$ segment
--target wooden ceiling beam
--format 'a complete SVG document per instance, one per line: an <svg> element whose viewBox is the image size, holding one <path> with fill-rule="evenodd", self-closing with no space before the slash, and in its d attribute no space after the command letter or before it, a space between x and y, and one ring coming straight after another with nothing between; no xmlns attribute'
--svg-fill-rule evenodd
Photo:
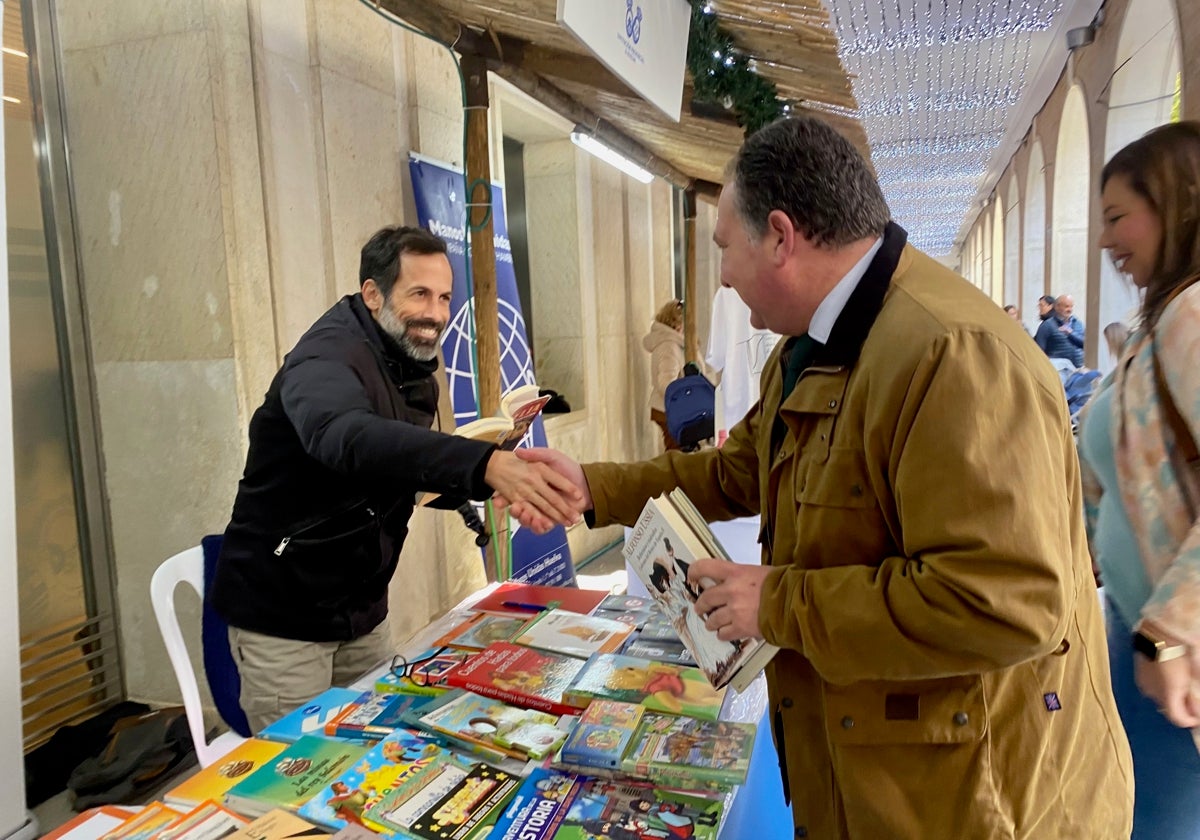
<svg viewBox="0 0 1200 840"><path fill-rule="evenodd" d="M610 148L682 190L692 186L694 179L663 158L659 157L547 80L548 74L628 98L636 96L598 61L556 49L532 45L518 39L492 32L479 32L451 18L429 0L375 0L378 7L407 22L463 55L475 55L484 59L489 70L569 121L578 124ZM611 85L601 83L604 78L612 80ZM619 86L619 90L609 90L612 85Z"/></svg>

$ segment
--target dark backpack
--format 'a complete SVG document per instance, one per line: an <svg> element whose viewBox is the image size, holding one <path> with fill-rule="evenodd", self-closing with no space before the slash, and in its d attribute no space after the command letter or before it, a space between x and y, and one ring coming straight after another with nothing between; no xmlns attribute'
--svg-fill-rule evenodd
<svg viewBox="0 0 1200 840"><path fill-rule="evenodd" d="M700 442L713 437L715 433L715 386L701 374L695 364L690 363L684 367L684 376L672 382L666 387L664 395L664 412L669 433L684 450L694 450Z"/></svg>
<svg viewBox="0 0 1200 840"><path fill-rule="evenodd" d="M98 755L82 760L71 773L67 783L73 806L77 812L102 804L132 804L140 801L175 775L195 764L195 752L183 707L171 707L139 715L122 718L113 724L107 744Z"/></svg>

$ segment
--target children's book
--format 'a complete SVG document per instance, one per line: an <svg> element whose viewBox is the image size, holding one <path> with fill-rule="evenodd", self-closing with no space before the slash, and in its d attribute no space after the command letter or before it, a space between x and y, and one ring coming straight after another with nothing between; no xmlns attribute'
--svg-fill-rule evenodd
<svg viewBox="0 0 1200 840"><path fill-rule="evenodd" d="M525 708L534 709L557 715L575 714L588 703L571 704L563 699L563 691L585 664L583 660L567 655L533 649L507 642L499 642L474 655L449 673L446 680L449 685Z"/></svg>
<svg viewBox="0 0 1200 840"><path fill-rule="evenodd" d="M224 840L315 840L329 836L328 832L293 814L281 809L272 809L229 836Z"/></svg>
<svg viewBox="0 0 1200 840"><path fill-rule="evenodd" d="M634 629L628 624L588 615L582 615L565 610L553 609L542 613L511 639L514 643L526 646L587 659L594 652L617 652Z"/></svg>
<svg viewBox="0 0 1200 840"><path fill-rule="evenodd" d="M723 721L704 721L691 718L647 712L639 723L621 763L622 770L630 775L647 779L669 787L726 790L745 781L754 744L756 729L755 724Z"/></svg>
<svg viewBox="0 0 1200 840"><path fill-rule="evenodd" d="M626 750L645 711L645 707L640 705L606 700L597 700L592 702L580 717L557 757L557 761L577 767L614 770L619 769Z"/></svg>
<svg viewBox="0 0 1200 840"><path fill-rule="evenodd" d="M292 743L307 735L322 735L326 724L337 716L344 708L357 700L362 692L352 689L333 687L263 729L259 737L269 740Z"/></svg>
<svg viewBox="0 0 1200 840"><path fill-rule="evenodd" d="M655 610L642 626L638 638L646 642L659 641L666 641L683 644L671 621L662 612Z"/></svg>
<svg viewBox="0 0 1200 840"><path fill-rule="evenodd" d="M235 832L247 824L249 820L230 811L211 801L206 801L197 806L173 823L166 829L156 834L153 840L219 840Z"/></svg>
<svg viewBox="0 0 1200 840"><path fill-rule="evenodd" d="M703 519L682 490L676 489L665 495L648 500L624 546L624 556L665 614L711 684L718 689L730 684L741 693L779 649L760 639L720 640L715 632L706 628L704 618L697 613L694 603L704 586L687 580L690 564L699 558L712 557L730 559Z"/></svg>
<svg viewBox="0 0 1200 840"><path fill-rule="evenodd" d="M304 736L231 788L225 796L226 803L237 812L252 817L261 815L274 808L280 808L294 812L302 805L348 770L366 754L367 747L316 736Z"/></svg>
<svg viewBox="0 0 1200 840"><path fill-rule="evenodd" d="M531 773L511 800L490 836L496 840L590 840L600 837L646 840L650 838L696 838L700 840L715 840L724 802L654 788L640 783L601 779L545 768L537 768Z"/></svg>
<svg viewBox="0 0 1200 840"><path fill-rule="evenodd" d="M563 701L583 707L596 698L641 704L652 710L711 720L717 720L727 689L715 689L697 668L636 658L620 654L594 654L587 662L582 670L563 693Z"/></svg>
<svg viewBox="0 0 1200 840"><path fill-rule="evenodd" d="M690 651L680 642L673 643L664 641L660 642L649 641L638 638L629 642L621 652L626 655L634 657L689 666L695 666L696 662Z"/></svg>
<svg viewBox="0 0 1200 840"><path fill-rule="evenodd" d="M410 709L418 708L433 699L431 696L369 691L363 693L356 702L345 707L340 714L324 726L324 734L329 736L368 741L377 741L404 725L403 713Z"/></svg>
<svg viewBox="0 0 1200 840"><path fill-rule="evenodd" d="M528 620L522 617L494 615L485 613L477 613L435 641L433 644L473 650L481 650L493 642L509 640L525 626Z"/></svg>
<svg viewBox="0 0 1200 840"><path fill-rule="evenodd" d="M420 773L440 758L449 757L449 752L422 735L406 729L397 729L383 739L332 781L324 786L299 808L298 815L319 825L339 830L353 824L387 835L393 834L391 829L371 821L366 813L391 790Z"/></svg>
<svg viewBox="0 0 1200 840"><path fill-rule="evenodd" d="M470 652L462 650L446 650L439 647L430 649L412 658L408 666L401 669L396 667L377 679L374 688L377 693L399 693L436 696L448 689L445 680L448 673L467 658Z"/></svg>
<svg viewBox="0 0 1200 840"><path fill-rule="evenodd" d="M102 836L101 840L147 840L170 825L183 816L183 812L169 807L160 802L152 802L129 817L119 825Z"/></svg>
<svg viewBox="0 0 1200 840"><path fill-rule="evenodd" d="M501 398L496 416L481 418L458 426L452 434L494 444L501 450L514 450L528 433L535 419L549 400L550 396L539 396L538 385L524 385L511 390ZM437 493L425 493L417 504L425 506L438 497Z"/></svg>
<svg viewBox="0 0 1200 840"><path fill-rule="evenodd" d="M567 731L559 725L559 717L548 713L516 707L495 699L460 690L454 690L439 698L428 706L410 715L410 720L423 729L490 748L515 757L541 759L553 752L565 739Z"/></svg>
<svg viewBox="0 0 1200 840"><path fill-rule="evenodd" d="M406 837L427 838L431 840L481 840L488 837L504 805L520 784L519 776L484 763L471 764L452 758L440 761L420 774L390 791L370 813L370 818Z"/></svg>
<svg viewBox="0 0 1200 840"><path fill-rule="evenodd" d="M210 766L200 770L183 782L170 790L164 796L164 801L173 807L186 809L195 807L206 800L221 801L227 791L243 778L286 749L285 743L250 738Z"/></svg>
<svg viewBox="0 0 1200 840"><path fill-rule="evenodd" d="M471 606L478 611L533 617L545 610L557 608L583 614L590 614L607 595L604 591L534 584L515 581L506 581Z"/></svg>

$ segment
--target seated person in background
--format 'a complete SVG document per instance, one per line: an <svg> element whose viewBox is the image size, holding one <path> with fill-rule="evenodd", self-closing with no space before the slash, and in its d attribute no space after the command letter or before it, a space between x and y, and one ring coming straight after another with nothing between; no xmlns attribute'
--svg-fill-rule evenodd
<svg viewBox="0 0 1200 840"><path fill-rule="evenodd" d="M1047 320L1053 314L1056 301L1055 297L1051 295L1045 295L1038 299L1037 303L1039 318L1039 323Z"/></svg>
<svg viewBox="0 0 1200 840"><path fill-rule="evenodd" d="M386 598L418 492L442 493L439 507L453 508L468 499L485 500L496 491L516 494L554 521L569 525L577 516L578 491L546 467L526 463L492 445L431 430L438 412L437 349L449 317L452 277L443 241L418 228L397 227L380 229L361 249L360 293L342 298L303 335L276 375L249 425L249 450L209 596L211 604L230 626L230 643L241 678L241 704L255 732L335 684L345 684L391 653Z"/></svg>
<svg viewBox="0 0 1200 840"><path fill-rule="evenodd" d="M1035 340L1050 359L1060 358L1069 360L1075 368L1083 367L1083 349L1085 341L1085 329L1083 323L1073 316L1074 301L1070 295L1061 295L1056 299L1053 314L1045 319L1038 328Z"/></svg>

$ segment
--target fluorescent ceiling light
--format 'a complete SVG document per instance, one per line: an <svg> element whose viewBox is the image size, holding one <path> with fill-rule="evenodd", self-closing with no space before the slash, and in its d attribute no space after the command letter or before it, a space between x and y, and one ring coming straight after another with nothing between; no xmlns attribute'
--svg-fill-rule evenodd
<svg viewBox="0 0 1200 840"><path fill-rule="evenodd" d="M13 48L5 47L0 47L0 49L5 53L19 57L26 58L28 57L27 53Z"/></svg>
<svg viewBox="0 0 1200 840"><path fill-rule="evenodd" d="M570 136L573 143L593 155L601 159L644 184L650 183L654 177L649 171L616 152L596 139L591 135L577 129Z"/></svg>
<svg viewBox="0 0 1200 840"><path fill-rule="evenodd" d="M20 104L21 100L17 98L7 95L3 95L3 101L16 104Z"/></svg>

